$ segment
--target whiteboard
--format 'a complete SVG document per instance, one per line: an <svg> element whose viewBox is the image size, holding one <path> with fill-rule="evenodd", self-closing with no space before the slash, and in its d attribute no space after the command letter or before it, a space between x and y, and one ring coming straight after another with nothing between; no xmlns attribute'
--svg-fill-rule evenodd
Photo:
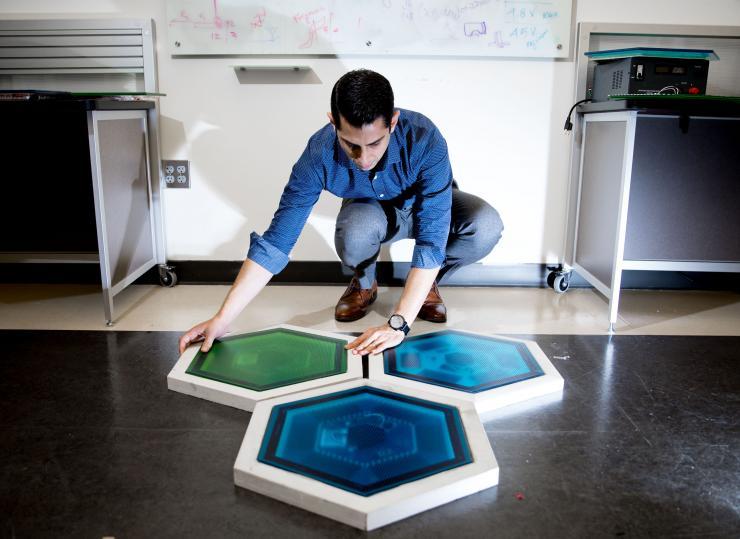
<svg viewBox="0 0 740 539"><path fill-rule="evenodd" d="M244 0L167 0L167 40L171 55L411 55L567 57L570 49L572 0L271 0L267 3Z"/></svg>

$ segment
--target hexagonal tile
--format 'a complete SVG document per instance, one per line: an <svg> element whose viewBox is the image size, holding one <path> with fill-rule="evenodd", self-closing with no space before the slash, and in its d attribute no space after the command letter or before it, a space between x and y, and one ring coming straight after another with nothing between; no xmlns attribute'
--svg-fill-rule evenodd
<svg viewBox="0 0 740 539"><path fill-rule="evenodd" d="M257 401L361 377L362 373L361 360L349 356L343 346L351 339L346 336L291 326L283 325L255 332L228 336L216 341L208 353L202 353L196 344L184 352L168 376L169 389L249 411L253 409Z"/></svg>
<svg viewBox="0 0 740 539"><path fill-rule="evenodd" d="M498 468L486 434L472 405L461 401L364 380L359 380L258 403L255 409L235 465L235 484L362 529L373 529L497 484Z"/></svg>
<svg viewBox="0 0 740 539"><path fill-rule="evenodd" d="M370 378L421 389L437 394L459 398L473 403L480 414L484 415L501 407L550 394L562 392L563 379L535 342L454 330L445 330L409 337L397 347L370 358Z"/></svg>
<svg viewBox="0 0 740 539"><path fill-rule="evenodd" d="M360 495L367 496L448 469L471 462L470 452L457 409L452 407L365 386L351 390L280 405L273 408L258 461L308 476Z"/></svg>

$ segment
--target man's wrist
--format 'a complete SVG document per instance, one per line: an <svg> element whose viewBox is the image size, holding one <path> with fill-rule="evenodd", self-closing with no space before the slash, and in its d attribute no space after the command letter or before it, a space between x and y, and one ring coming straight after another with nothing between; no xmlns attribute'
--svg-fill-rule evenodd
<svg viewBox="0 0 740 539"><path fill-rule="evenodd" d="M213 316L212 320L217 323L226 326L230 324L233 319L234 318L227 313L222 310L220 310Z"/></svg>

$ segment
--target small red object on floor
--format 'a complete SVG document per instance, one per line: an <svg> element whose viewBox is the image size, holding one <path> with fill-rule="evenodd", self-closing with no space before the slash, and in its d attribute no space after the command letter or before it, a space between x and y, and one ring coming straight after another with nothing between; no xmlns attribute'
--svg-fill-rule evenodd
<svg viewBox="0 0 740 539"><path fill-rule="evenodd" d="M524 500L525 498L524 494L520 492L517 492L515 495L516 499L519 500Z"/></svg>

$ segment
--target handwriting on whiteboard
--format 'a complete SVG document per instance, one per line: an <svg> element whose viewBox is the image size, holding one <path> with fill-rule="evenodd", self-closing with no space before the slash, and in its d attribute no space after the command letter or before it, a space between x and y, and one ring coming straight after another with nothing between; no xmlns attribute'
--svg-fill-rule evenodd
<svg viewBox="0 0 740 539"><path fill-rule="evenodd" d="M320 33L327 34L331 32L335 33L339 32L339 27L334 24L334 13L328 10L324 7L320 7L307 12L300 12L293 15L293 20L298 24L305 26L307 31L306 38L298 45L300 49L310 48L316 41Z"/></svg>
<svg viewBox="0 0 740 539"><path fill-rule="evenodd" d="M371 46L377 50L392 50L397 43L431 43L461 47L487 47L537 50L542 47L552 47L557 40L552 31L552 22L561 18L558 0L357 0L351 4L336 0L276 0L262 3L234 0L169 0L183 7L168 21L171 28L215 42L272 43L309 51L330 44L340 44L349 47Z"/></svg>
<svg viewBox="0 0 740 539"><path fill-rule="evenodd" d="M210 32L210 38L215 41L222 40L233 40L239 37L234 19L223 19L219 14L219 9L218 0L213 0L209 7L213 9L206 11L200 11L192 14L185 9L181 10L178 16L170 20L170 26L178 24L188 25L194 29L203 29Z"/></svg>

